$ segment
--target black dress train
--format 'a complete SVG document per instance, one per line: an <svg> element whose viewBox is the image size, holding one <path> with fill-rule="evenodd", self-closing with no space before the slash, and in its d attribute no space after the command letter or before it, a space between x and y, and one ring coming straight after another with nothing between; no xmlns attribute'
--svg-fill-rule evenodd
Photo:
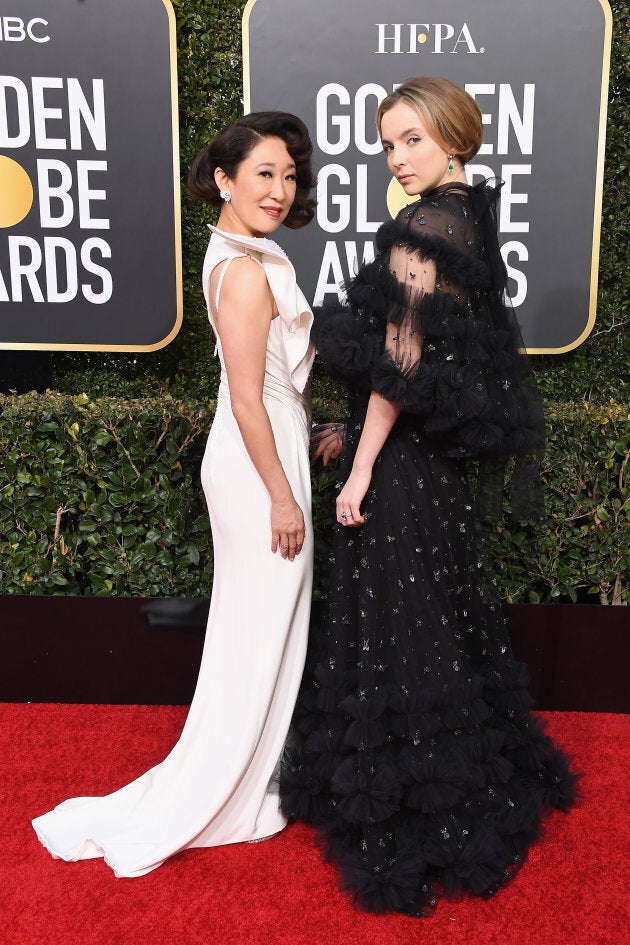
<svg viewBox="0 0 630 945"><path fill-rule="evenodd" d="M543 732L541 722L529 710L526 667L514 660L498 600L477 551L476 522L502 502L503 465L513 455L511 510L518 517L541 513L535 475L545 439L542 408L513 314L504 304L505 273L496 237L496 189L454 184L439 188L379 229L375 262L365 265L348 288L348 304L317 311L313 338L328 368L348 383L350 395L346 450L340 480L350 472L371 389L401 404L402 411L378 457L363 507L368 519L359 529L336 527L331 554L330 588L323 626L312 630L307 668L293 721L298 744L287 751L280 780L283 811L316 826L325 857L338 864L341 884L363 909L425 915L439 896L491 895L517 871L538 831L544 809L568 809L575 797L575 780L562 753ZM434 292L424 294L413 287L422 259L433 259L438 273ZM475 461L475 501L468 486L470 459Z"/></svg>

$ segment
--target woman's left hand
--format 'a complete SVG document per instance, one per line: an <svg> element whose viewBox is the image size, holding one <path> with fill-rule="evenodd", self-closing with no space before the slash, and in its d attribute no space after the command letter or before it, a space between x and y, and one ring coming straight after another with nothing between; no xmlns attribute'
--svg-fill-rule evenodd
<svg viewBox="0 0 630 945"><path fill-rule="evenodd" d="M355 527L364 523L366 519L360 511L360 506L368 490L371 480L371 470L358 470L354 468L336 500L337 521L340 525Z"/></svg>
<svg viewBox="0 0 630 945"><path fill-rule="evenodd" d="M336 459L341 455L345 438L345 425L342 423L327 423L325 424L318 424L313 427L310 440L312 449L314 450L311 460L313 462L321 456L323 466L326 466L329 460Z"/></svg>

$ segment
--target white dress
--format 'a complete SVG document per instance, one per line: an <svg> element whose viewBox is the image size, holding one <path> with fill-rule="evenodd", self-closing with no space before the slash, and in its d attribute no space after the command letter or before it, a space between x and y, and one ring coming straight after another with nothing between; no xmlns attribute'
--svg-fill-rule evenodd
<svg viewBox="0 0 630 945"><path fill-rule="evenodd" d="M102 856L118 877L141 876L184 849L256 840L272 835L284 827L274 775L285 742L301 678L306 650L311 594L313 545L310 504L308 381L314 352L309 340L312 314L295 281L294 269L278 245L267 239L234 237L214 229L206 256L202 281L212 324L208 294L210 273L224 259L223 276L232 258L250 254L265 270L279 313L272 321L268 339L263 398L271 422L279 456L306 521L306 537L302 551L293 562L271 553L270 504L268 494L245 448L232 411L219 339L217 344L222 370L217 407L202 465L202 481L210 513L215 563L213 590L204 650L195 695L180 739L165 760L128 785L107 796L72 798L32 822L39 839L54 856L69 861Z"/></svg>

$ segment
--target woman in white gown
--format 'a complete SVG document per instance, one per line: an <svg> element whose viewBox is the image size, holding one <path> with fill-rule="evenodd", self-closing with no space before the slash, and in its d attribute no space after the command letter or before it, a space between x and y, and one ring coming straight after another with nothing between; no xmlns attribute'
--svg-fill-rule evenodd
<svg viewBox="0 0 630 945"><path fill-rule="evenodd" d="M283 224L296 228L313 219L311 144L305 125L291 114L262 111L243 117L215 138L195 160L188 183L193 194L222 209L212 233L203 269L203 287L222 368L216 411L202 465L202 481L210 513L215 559L214 583L204 651L195 695L180 739L165 760L133 782L107 796L72 798L32 822L39 838L53 856L69 861L102 856L118 877L143 875L183 849L257 840L274 834L285 826L274 776L288 731L304 663L310 610L313 545L310 515L309 430L309 378L314 352L309 339L312 315L287 257L267 236Z"/></svg>

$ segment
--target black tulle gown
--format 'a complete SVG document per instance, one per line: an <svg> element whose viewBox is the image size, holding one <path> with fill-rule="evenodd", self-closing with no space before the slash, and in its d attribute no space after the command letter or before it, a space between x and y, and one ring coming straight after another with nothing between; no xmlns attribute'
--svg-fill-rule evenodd
<svg viewBox="0 0 630 945"><path fill-rule="evenodd" d="M546 809L568 809L575 796L574 780L564 756L543 732L541 723L529 710L526 668L513 657L499 602L477 550L476 524L501 498L503 464L514 455L512 514L541 514L535 474L545 438L539 398L511 310L504 306L505 273L498 250L495 219L496 189L455 184L440 188L379 230L376 261L363 267L348 289L348 304L316 311L315 344L330 370L347 381L350 391L344 476L349 472L371 389L402 404L402 412L378 456L363 508L368 520L359 529L336 526L331 555L330 587L323 625L312 628L307 668L293 722L297 743L286 755L280 784L284 812L317 826L325 857L339 865L340 883L362 909L426 915L439 895L492 895L522 865ZM435 291L424 295L413 287L421 260L434 260L437 272ZM472 460L475 473L475 499L468 485ZM422 337L422 357L413 356Z"/></svg>

